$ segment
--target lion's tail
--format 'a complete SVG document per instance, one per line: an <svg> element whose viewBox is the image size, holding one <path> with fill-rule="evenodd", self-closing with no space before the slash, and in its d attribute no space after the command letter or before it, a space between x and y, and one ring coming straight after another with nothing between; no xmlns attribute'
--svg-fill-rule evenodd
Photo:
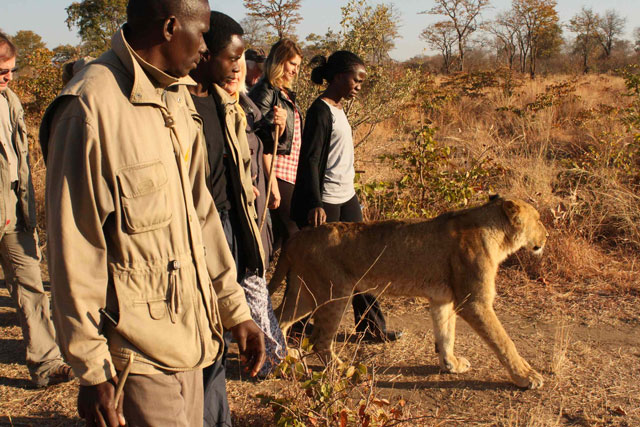
<svg viewBox="0 0 640 427"><path fill-rule="evenodd" d="M269 294L272 295L280 286L285 279L289 272L291 267L291 261L286 250L288 245L286 245L281 252L276 268L273 274L268 286Z"/></svg>

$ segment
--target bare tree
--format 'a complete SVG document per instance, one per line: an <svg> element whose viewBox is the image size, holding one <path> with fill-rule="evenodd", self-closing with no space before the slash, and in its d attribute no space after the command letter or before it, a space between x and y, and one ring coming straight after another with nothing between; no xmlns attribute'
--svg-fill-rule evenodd
<svg viewBox="0 0 640 427"><path fill-rule="evenodd" d="M459 70L464 72L464 57L469 37L476 29L477 25L477 19L482 11L489 6L489 0L435 0L435 6L431 9L422 13L437 15L443 15L449 18L450 22L456 33L458 49L459 65Z"/></svg>
<svg viewBox="0 0 640 427"><path fill-rule="evenodd" d="M618 38L624 31L626 19L618 14L615 10L607 10L604 15L600 20L598 24L598 29L597 33L600 44L602 46L605 58L610 58L612 50Z"/></svg>
<svg viewBox="0 0 640 427"><path fill-rule="evenodd" d="M451 71L451 66L453 62L453 53L457 38L457 34L453 25L450 21L441 21L430 25L420 34L420 38L424 40L430 48L440 51L443 61L442 71L447 74Z"/></svg>
<svg viewBox="0 0 640 427"><path fill-rule="evenodd" d="M277 41L277 36L266 26L265 26L260 18L253 16L247 16L241 20L240 23L244 31L243 39L247 48L251 48L253 49L260 48L267 51L272 44Z"/></svg>
<svg viewBox="0 0 640 427"><path fill-rule="evenodd" d="M589 61L599 44L599 36L598 31L601 20L600 16L590 8L583 7L580 12L571 19L569 25L569 29L576 34L576 38L574 42L574 50L581 56L583 65L583 72L588 73L590 69Z"/></svg>
<svg viewBox="0 0 640 427"><path fill-rule="evenodd" d="M535 78L536 68L536 61L539 52L541 41L545 36L548 31L552 31L557 24L559 19L556 9L556 0L513 0L512 7L512 13L520 26L519 35L520 48L522 53L522 71L524 71L527 55L529 59L529 71L531 78Z"/></svg>
<svg viewBox="0 0 640 427"><path fill-rule="evenodd" d="M295 27L302 19L299 11L302 0L244 0L244 6L248 11L247 15L260 18L266 22L270 27L274 29L280 39L284 37L293 35L295 32Z"/></svg>
<svg viewBox="0 0 640 427"><path fill-rule="evenodd" d="M637 27L634 31L634 49L638 52L640 53L640 27Z"/></svg>
<svg viewBox="0 0 640 427"><path fill-rule="evenodd" d="M497 46L498 54L503 54L507 61L509 68L513 69L515 57L519 49L520 31L520 26L518 21L512 11L508 11L499 14L493 22L489 22L485 27L486 31L495 37Z"/></svg>

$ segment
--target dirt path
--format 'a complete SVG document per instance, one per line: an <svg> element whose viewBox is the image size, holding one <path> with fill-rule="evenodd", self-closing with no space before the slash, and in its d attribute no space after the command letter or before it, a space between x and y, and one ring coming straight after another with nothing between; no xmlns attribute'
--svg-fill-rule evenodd
<svg viewBox="0 0 640 427"><path fill-rule="evenodd" d="M375 369L377 393L393 402L406 400L406 416L413 419L404 425L493 425L516 426L579 425L640 425L640 307L629 320L628 309L622 319L606 307L596 314L572 302L567 310L554 309L552 314L538 300L507 292L498 296L496 311L519 351L545 377L545 385L541 390L523 391L512 385L505 370L483 342L462 320L458 322L456 353L469 359L473 369L461 375L444 374L439 372L427 302L418 299L382 300L390 327L403 330L406 335L396 343L357 346L349 342L337 342L347 355L357 351L357 359ZM82 425L75 412L76 383L56 386L41 390L30 390L20 333L12 303L5 289L0 290L0 425L29 426L65 426ZM263 407L255 396L260 393L277 393L282 384L280 380L270 379L259 383L247 379L233 359L229 371L228 391L237 426L270 426L274 424L271 409ZM352 318L349 312L342 324L344 329L352 325ZM624 306L637 306L637 299Z"/></svg>

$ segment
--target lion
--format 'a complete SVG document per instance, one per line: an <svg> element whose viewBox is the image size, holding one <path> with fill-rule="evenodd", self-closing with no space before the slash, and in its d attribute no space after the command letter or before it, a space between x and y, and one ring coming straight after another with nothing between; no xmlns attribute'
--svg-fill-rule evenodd
<svg viewBox="0 0 640 427"><path fill-rule="evenodd" d="M535 208L521 200L492 196L488 203L478 207L447 213L429 220L394 220L365 223L328 223L316 228L303 229L290 239L283 250L269 286L271 295L287 277L288 283L284 298L276 313L285 337L292 324L311 313L315 325L311 338L316 351L337 359L332 343L346 306L354 292L403 296L425 297L429 299L437 351L441 370L451 373L463 373L471 367L468 359L454 355L456 313L460 315L485 340L509 373L514 383L523 388L540 388L544 378L522 358L494 312L495 280L499 264L511 254L523 247L539 255L549 236Z"/></svg>

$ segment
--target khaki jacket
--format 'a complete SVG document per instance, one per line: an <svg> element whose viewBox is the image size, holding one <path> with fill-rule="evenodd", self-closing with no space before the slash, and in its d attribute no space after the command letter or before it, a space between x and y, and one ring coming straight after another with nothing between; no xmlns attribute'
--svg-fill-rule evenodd
<svg viewBox="0 0 640 427"><path fill-rule="evenodd" d="M89 385L105 381L114 375L114 369L123 369L130 354L136 356L131 373L151 374L163 371L185 371L205 366L213 362L222 349L222 326L230 328L251 318L243 291L237 283L234 263L226 242L220 220L205 182L205 161L201 122L185 85L195 84L190 78L175 79L146 63L132 51L120 30L112 39L112 49L91 63L74 77L48 109L43 120L40 136L48 164L46 197L49 240L49 266L53 292L54 318L61 348L82 384Z"/></svg>
<svg viewBox="0 0 640 427"><path fill-rule="evenodd" d="M218 85L214 84L212 95L219 108L223 126L226 147L230 158L229 166L233 165L234 169L231 174L234 193L235 209L238 214L242 230L238 237L242 242L243 258L247 268L262 276L265 271L265 258L258 225L258 221L255 204L256 198L253 189L253 181L251 171L251 154L246 133L247 122L245 114L237 98L230 95Z"/></svg>
<svg viewBox="0 0 640 427"><path fill-rule="evenodd" d="M36 226L36 212L34 191L29 163L29 156L27 136L27 129L24 120L24 112L18 96L7 87L0 95L5 97L8 101L10 118L13 131L13 138L12 142L15 149L18 161L18 185L17 194L26 227L33 230ZM9 206L9 192L12 191L7 158L4 148L0 145L0 239L5 231L8 209L15 209L15 206Z"/></svg>

